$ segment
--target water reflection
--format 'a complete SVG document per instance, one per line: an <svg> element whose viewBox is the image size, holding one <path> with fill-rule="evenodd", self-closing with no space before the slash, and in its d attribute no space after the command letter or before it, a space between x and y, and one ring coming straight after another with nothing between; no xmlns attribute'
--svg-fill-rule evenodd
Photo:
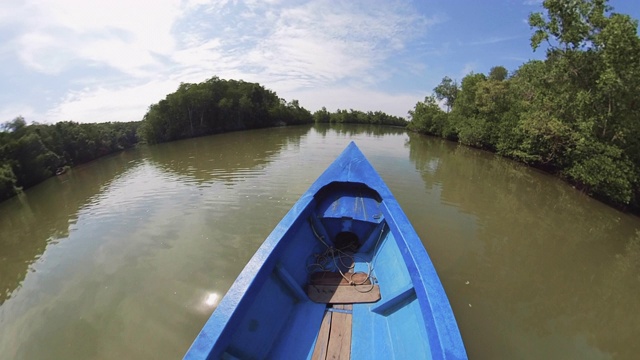
<svg viewBox="0 0 640 360"><path fill-rule="evenodd" d="M633 277L640 269L622 265L640 260L632 239L636 239L637 219L613 210L587 197L553 178L491 154L412 134L408 143L410 158L422 175L427 191L437 193L441 203L473 216L475 226L469 242L480 246L453 247L459 254L458 267L447 267L447 286L470 356L492 357L543 358L550 354L566 353L567 357L598 358L602 355L631 358L638 350L633 339L638 333L633 324L637 324L640 306L636 296L628 296L630 290L638 295L638 279ZM437 240L434 236L456 237L460 230L457 224L450 224L444 232L428 234L430 241L446 243L445 239ZM436 263L440 252L450 252L452 247L431 246L430 252ZM625 289L623 296L615 297L616 290Z"/></svg>
<svg viewBox="0 0 640 360"><path fill-rule="evenodd" d="M322 123L314 125L314 130L323 137L326 137L329 133L333 136L343 136L352 137L358 135L365 135L368 137L382 137L388 135L402 135L406 133L405 129L400 127L358 124L331 124Z"/></svg>
<svg viewBox="0 0 640 360"><path fill-rule="evenodd" d="M200 184L212 181L221 181L230 186L239 181L255 178L284 148L299 146L301 140L310 130L311 126L295 126L291 127L263 130L243 131L214 136L191 139L183 142L162 144L145 148L145 155L162 169L188 178Z"/></svg>
<svg viewBox="0 0 640 360"><path fill-rule="evenodd" d="M139 161L137 153L133 150L124 152L102 159L99 166L93 163L75 168L61 176L55 177L44 182L21 195L0 203L0 306L19 287L28 272L30 265L42 255L47 245L64 240L75 227L80 209L95 201L95 197L111 183Z"/></svg>
<svg viewBox="0 0 640 360"><path fill-rule="evenodd" d="M159 353L156 346L139 347L139 342L162 343L168 357L179 357L193 337L191 329L201 326L201 321L216 307L220 297L228 288L238 273L270 230L263 224L275 222L290 206L294 198L287 195L288 191L264 193L266 189L288 182L291 164L284 162L267 174L267 166L285 149L295 150L310 126L231 134L227 137L213 137L140 150L140 157L115 174L98 166L109 159L97 161L85 174L81 168L69 173L69 195L80 196L81 185L94 190L66 213L58 212L61 236L57 246L47 247L46 236L36 255L27 255L32 271L30 276L25 276L27 265L17 267L19 281L8 282L7 300L0 308L0 321L3 325L0 340L0 353L11 358L154 358ZM34 212L31 223L16 227L16 233L49 218L54 212ZM28 197L45 201L50 194L60 193L57 177L49 190L40 195L29 189ZM242 221L260 199L272 205L269 212L254 212L249 223ZM3 263L2 280L15 278ZM206 158L217 155L214 167ZM20 258L10 254L12 262L20 263ZM37 262L32 262L46 249L45 255ZM52 349L33 344L48 344ZM38 229L44 234L51 234L45 229ZM246 146L255 142L261 145Z"/></svg>
<svg viewBox="0 0 640 360"><path fill-rule="evenodd" d="M217 304L220 297L217 293L210 293L206 298L205 300L205 304L210 307L214 307Z"/></svg>
<svg viewBox="0 0 640 360"><path fill-rule="evenodd" d="M175 212L175 206L185 207L192 197L187 185L180 183L175 175L165 173L146 161L136 161L124 171L105 182L97 182L101 191L92 197L70 217L74 223L67 236L54 246L48 246L44 256L31 266L32 272L21 281L21 287L0 307L0 320L3 324L3 334L0 338L0 350L10 358L56 358L131 357L150 357L155 351L148 348L136 349L135 344L123 341L123 337L135 337L132 332L143 331L176 346L169 330L176 320L172 314L166 314L165 309L183 305L180 296L186 296L192 292L173 278L171 262L163 259L175 256L172 251L183 234L188 237L195 235L186 228L181 212ZM155 312L152 319L142 315L147 311ZM157 275L156 281L148 281L149 274ZM121 344L110 349L112 342ZM92 178L84 177L82 181L87 182ZM49 214L39 214L46 219Z"/></svg>

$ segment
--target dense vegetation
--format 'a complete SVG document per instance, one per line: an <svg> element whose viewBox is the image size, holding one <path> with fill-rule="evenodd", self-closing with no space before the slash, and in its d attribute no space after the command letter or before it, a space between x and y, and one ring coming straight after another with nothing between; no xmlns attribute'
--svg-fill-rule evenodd
<svg viewBox="0 0 640 360"><path fill-rule="evenodd" d="M530 42L534 51L544 43L547 47L545 60L525 63L509 76L505 68L500 66L493 67L488 75L472 73L464 77L460 84L446 76L434 90L434 95L417 104L410 114L409 129L450 139L467 145L487 149L560 175L590 194L616 204L638 208L640 200L640 58L640 39L637 33L637 21L626 15L613 13L606 0L585 0L577 2L558 0L545 0L544 5L547 14L535 13L529 17L529 25L535 30ZM439 102L443 103L447 110L440 109Z"/></svg>
<svg viewBox="0 0 640 360"><path fill-rule="evenodd" d="M182 83L176 92L170 94L156 104L151 105L142 122L139 135L150 144L229 131L284 125L311 123L313 121L311 113L299 105L297 99L287 103L273 92L256 83L232 80L225 80L214 77L199 84Z"/></svg>
<svg viewBox="0 0 640 360"><path fill-rule="evenodd" d="M59 169L87 162L99 157L134 146L138 141L136 134L139 122L83 124L68 121L58 123L54 125L36 124L27 125L22 116L0 126L0 201L15 195L22 188L27 188L36 184L53 175Z"/></svg>
<svg viewBox="0 0 640 360"><path fill-rule="evenodd" d="M347 123L364 124L385 125L400 126L404 127L407 125L407 121L403 118L386 114L380 111L372 112L364 112L351 109L348 111L339 109L335 112L330 112L324 107L320 110L313 113L313 120L317 123L327 123L336 124Z"/></svg>
<svg viewBox="0 0 640 360"><path fill-rule="evenodd" d="M384 124L406 126L406 120L380 112L369 112L338 110L334 113L328 112L324 107L312 115L309 111L299 105L297 99L289 102L279 97L273 92L256 83L233 80L225 80L215 77L198 84L182 83L178 89L156 104L151 105L143 120L140 130L141 137L149 143L157 143L229 131L285 125L294 125L314 122Z"/></svg>

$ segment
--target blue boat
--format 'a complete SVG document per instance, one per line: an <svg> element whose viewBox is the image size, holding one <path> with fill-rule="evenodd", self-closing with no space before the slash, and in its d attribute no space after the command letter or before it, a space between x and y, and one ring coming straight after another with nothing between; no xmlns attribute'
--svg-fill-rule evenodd
<svg viewBox="0 0 640 360"><path fill-rule="evenodd" d="M465 359L467 355L449 302L433 265L417 234L389 189L356 145L352 141L343 152L300 198L267 238L243 270L204 326L186 354L185 359Z"/></svg>

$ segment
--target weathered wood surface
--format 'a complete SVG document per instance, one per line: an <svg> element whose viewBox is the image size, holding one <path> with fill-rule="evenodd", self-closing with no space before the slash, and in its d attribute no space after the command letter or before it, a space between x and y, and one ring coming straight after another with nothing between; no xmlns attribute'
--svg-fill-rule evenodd
<svg viewBox="0 0 640 360"><path fill-rule="evenodd" d="M350 359L351 348L352 324L352 313L333 312L332 319L331 329L329 337L329 343L327 351L327 359L344 360ZM335 305L334 308L339 309L348 310L352 310L352 305Z"/></svg>
<svg viewBox="0 0 640 360"><path fill-rule="evenodd" d="M307 285L307 294L311 300L317 303L338 304L368 303L376 302L381 299L379 285L346 285L342 286L328 285Z"/></svg>
<svg viewBox="0 0 640 360"><path fill-rule="evenodd" d="M330 333L332 316L333 313L329 311L326 311L323 318L314 350L312 356L312 360L322 360L326 359Z"/></svg>
<svg viewBox="0 0 640 360"><path fill-rule="evenodd" d="M351 349L352 325L352 305L334 305L333 309L342 310L346 312L334 312L329 308L325 313L312 356L312 360L346 360L350 359Z"/></svg>
<svg viewBox="0 0 640 360"><path fill-rule="evenodd" d="M371 281L369 277L366 273L345 273L343 277L339 272L332 272L324 271L322 272L318 272L311 274L310 280L310 284L315 285L350 285L350 283L358 285L370 285Z"/></svg>

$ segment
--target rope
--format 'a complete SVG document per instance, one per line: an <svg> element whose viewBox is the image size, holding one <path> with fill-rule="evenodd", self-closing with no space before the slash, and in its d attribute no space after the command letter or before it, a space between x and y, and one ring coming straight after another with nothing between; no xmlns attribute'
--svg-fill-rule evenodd
<svg viewBox="0 0 640 360"><path fill-rule="evenodd" d="M382 226L379 237L374 246L373 252L372 267L373 268L376 260L377 258L377 254L376 250L377 250L381 239L384 232L386 223L383 223Z"/></svg>
<svg viewBox="0 0 640 360"><path fill-rule="evenodd" d="M318 234L313 224L313 220L309 217L310 226L313 233L317 240L321 242L326 248L324 252L313 255L316 261L307 265L307 270L310 274L323 271L330 271L328 266L332 262L334 266L350 286L363 285L370 280L371 288L363 292L370 292L373 288L375 279L372 275L376 258L376 251L380 242L385 229L385 223L383 223L380 233L373 250L373 258L371 262L363 261L367 264L368 272L347 272L348 276L340 269L345 268L351 270L355 267L356 254L347 253L334 247L330 246L324 241L324 237ZM366 274L365 279L359 283L353 280L354 274ZM343 261L344 257L351 261L347 264ZM338 263L339 259L342 268Z"/></svg>
<svg viewBox="0 0 640 360"><path fill-rule="evenodd" d="M309 218L310 226L315 237L324 245L328 248L330 248L330 247L323 239L323 237L318 234L314 226L313 221L311 218Z"/></svg>

